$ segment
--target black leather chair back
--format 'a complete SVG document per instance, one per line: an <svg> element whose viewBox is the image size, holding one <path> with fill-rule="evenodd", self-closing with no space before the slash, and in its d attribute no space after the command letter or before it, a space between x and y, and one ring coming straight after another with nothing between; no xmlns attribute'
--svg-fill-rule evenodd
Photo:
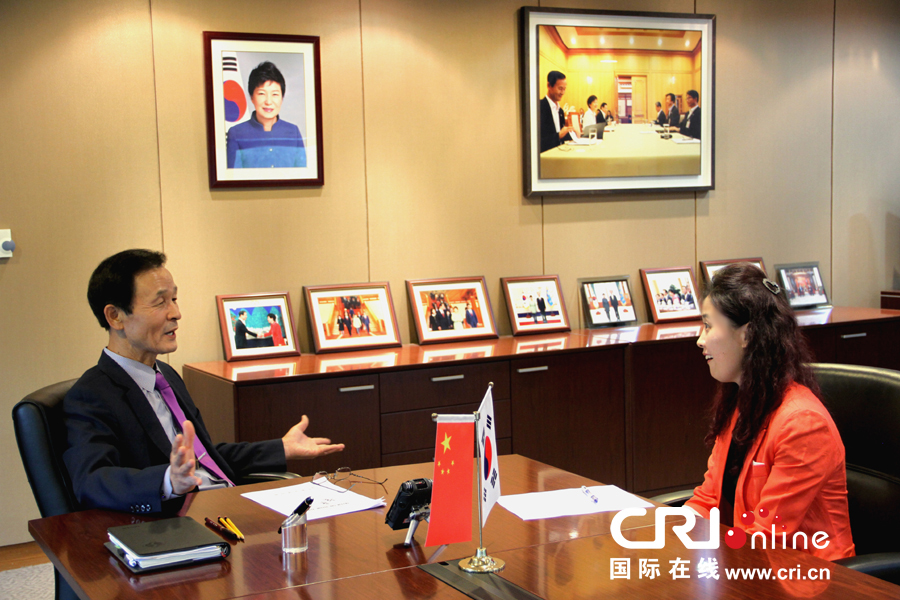
<svg viewBox="0 0 900 600"><path fill-rule="evenodd" d="M62 399L77 380L73 379L46 387L31 393L14 406L12 414L18 447L31 488L42 517L49 517L78 510L68 473L61 457L66 448L67 435L62 410Z"/></svg>
<svg viewBox="0 0 900 600"><path fill-rule="evenodd" d="M895 515L900 506L900 372L870 367L830 364L813 364L813 368L822 391L824 402L838 427L846 452L848 499L852 533L858 555L900 551L900 519Z"/></svg>
<svg viewBox="0 0 900 600"><path fill-rule="evenodd" d="M22 461L42 518L78 511L78 504L72 491L72 486L62 456L67 444L67 435L62 408L62 400L77 380L73 379L42 388L30 394L14 406L12 413L15 433ZM77 596L55 568L55 600L78 600Z"/></svg>

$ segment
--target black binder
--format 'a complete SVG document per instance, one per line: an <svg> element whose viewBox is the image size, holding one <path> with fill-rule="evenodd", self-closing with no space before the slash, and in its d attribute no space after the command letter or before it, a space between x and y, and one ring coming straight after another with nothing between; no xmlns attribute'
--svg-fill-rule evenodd
<svg viewBox="0 0 900 600"><path fill-rule="evenodd" d="M189 517L177 517L136 524L108 528L109 541L103 545L133 572L138 573L156 569L190 564L224 558L230 553L230 545L216 534Z"/></svg>

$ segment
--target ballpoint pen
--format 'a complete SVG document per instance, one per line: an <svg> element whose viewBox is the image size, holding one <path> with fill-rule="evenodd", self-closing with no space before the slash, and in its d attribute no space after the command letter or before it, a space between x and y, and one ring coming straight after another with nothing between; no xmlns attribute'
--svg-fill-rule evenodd
<svg viewBox="0 0 900 600"><path fill-rule="evenodd" d="M593 503L598 503L599 499L592 493L590 489L585 486L582 486L581 489L584 494L590 498Z"/></svg>
<svg viewBox="0 0 900 600"><path fill-rule="evenodd" d="M309 497L301 503L288 517L279 528L278 533L280 534L284 528L290 527L294 525L310 507L313 501L313 497Z"/></svg>
<svg viewBox="0 0 900 600"><path fill-rule="evenodd" d="M302 516L309 508L313 502L313 497L309 497L301 503L292 513L298 516Z"/></svg>

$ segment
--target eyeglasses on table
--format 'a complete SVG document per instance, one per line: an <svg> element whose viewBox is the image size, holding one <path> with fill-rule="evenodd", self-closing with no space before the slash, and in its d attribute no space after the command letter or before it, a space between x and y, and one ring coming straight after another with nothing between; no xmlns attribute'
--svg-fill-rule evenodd
<svg viewBox="0 0 900 600"><path fill-rule="evenodd" d="M312 481L313 485L323 485L323 481L330 481L335 487L339 488L339 493L343 493L353 488L357 483L368 482L377 484L383 486L387 479L380 481L363 476L352 472L351 467L339 467L333 474L326 471L319 471L314 474ZM346 481L351 485L345 488L337 483ZM351 476L362 481L350 481Z"/></svg>

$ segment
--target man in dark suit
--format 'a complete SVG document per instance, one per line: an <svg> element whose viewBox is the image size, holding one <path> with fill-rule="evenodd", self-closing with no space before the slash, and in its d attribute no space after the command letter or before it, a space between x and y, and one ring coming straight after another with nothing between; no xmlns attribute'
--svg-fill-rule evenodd
<svg viewBox="0 0 900 600"><path fill-rule="evenodd" d="M572 128L567 126L565 115L559 104L565 93L567 85L565 75L558 71L549 71L547 81L547 92L544 98L539 102L540 132L540 152L554 148L566 141L574 139L571 134Z"/></svg>
<svg viewBox="0 0 900 600"><path fill-rule="evenodd" d="M600 107L600 113L597 118L598 118L598 123L601 119L609 124L615 120L609 108L607 103L603 102Z"/></svg>
<svg viewBox="0 0 900 600"><path fill-rule="evenodd" d="M699 140L701 137L701 116L699 104L699 95L697 91L693 90L689 90L686 95L686 102L690 110L686 115L684 121L679 128L679 133Z"/></svg>
<svg viewBox="0 0 900 600"><path fill-rule="evenodd" d="M476 313L468 302L466 305L465 317L465 321L467 325L471 328L478 328L478 319Z"/></svg>
<svg viewBox="0 0 900 600"><path fill-rule="evenodd" d="M547 323L546 308L546 303L542 295L538 295L537 300L537 306L539 313L540 313L544 323Z"/></svg>
<svg viewBox="0 0 900 600"><path fill-rule="evenodd" d="M234 333L235 345L236 349L242 349L247 348L247 336L249 335L255 338L257 335L249 330L246 325L247 314L246 310L239 310L238 319L235 323Z"/></svg>
<svg viewBox="0 0 900 600"><path fill-rule="evenodd" d="M680 114L677 107L674 93L667 93L665 99L668 118L668 126L677 128L680 127Z"/></svg>
<svg viewBox="0 0 900 600"><path fill-rule="evenodd" d="M92 274L88 289L88 301L95 316L110 336L97 365L88 370L72 388L63 401L69 446L63 455L77 500L84 509L96 507L139 513L174 511L182 505L184 494L201 489L228 486L251 472L286 469L287 459L312 458L343 450L343 444L332 445L328 439L307 437L304 432L309 422L305 416L282 439L262 442L213 444L197 409L177 372L156 358L177 350L176 332L181 315L176 300L177 287L165 265L165 254L144 250L126 250L104 260Z"/></svg>
<svg viewBox="0 0 900 600"><path fill-rule="evenodd" d="M657 118L655 122L659 125L666 125L667 121L667 117L665 111L663 111L661 103L657 101L655 105L658 112Z"/></svg>

